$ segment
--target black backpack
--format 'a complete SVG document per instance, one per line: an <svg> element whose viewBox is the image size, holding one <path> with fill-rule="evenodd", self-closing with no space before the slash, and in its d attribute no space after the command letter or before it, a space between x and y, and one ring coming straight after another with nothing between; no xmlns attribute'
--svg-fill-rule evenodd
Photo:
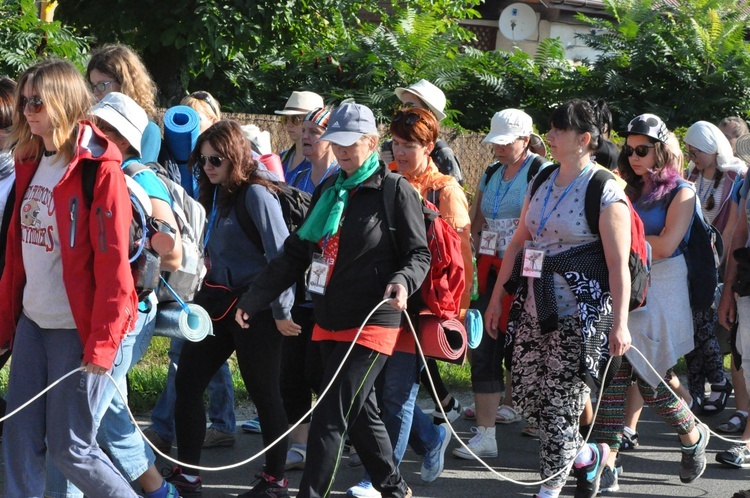
<svg viewBox="0 0 750 498"><path fill-rule="evenodd" d="M304 221L306 217L310 206L311 198L310 194L286 183L273 181L278 188L276 194L279 199L284 219L290 234L294 232ZM246 235L263 253L264 251L261 236L248 211L245 201L249 184L244 184L241 189L235 203L235 212L239 224Z"/></svg>
<svg viewBox="0 0 750 498"><path fill-rule="evenodd" d="M536 175L544 164L552 164L545 156L536 155L530 164L527 176L527 185ZM485 172L485 180L484 185L487 185L494 174L498 171L502 165L499 161L488 166Z"/></svg>
<svg viewBox="0 0 750 498"><path fill-rule="evenodd" d="M685 236L678 246L684 255L688 273L688 287L690 299L690 305L693 312L708 311L714 302L715 291L719 281L718 276L718 270L723 252L723 240L720 232L704 218L700 204L696 194L695 207L691 223ZM679 188L675 188L671 193L667 207L678 192ZM691 185L686 183L682 185Z"/></svg>

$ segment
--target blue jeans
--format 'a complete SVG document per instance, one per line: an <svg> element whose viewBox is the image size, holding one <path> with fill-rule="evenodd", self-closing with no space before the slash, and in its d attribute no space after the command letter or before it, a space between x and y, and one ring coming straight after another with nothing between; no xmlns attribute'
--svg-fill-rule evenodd
<svg viewBox="0 0 750 498"><path fill-rule="evenodd" d="M98 425L97 440L100 446L105 447L116 468L129 481L134 481L144 473L155 461L155 455L131 422L127 409L127 400L120 396L112 382L107 381L94 419ZM156 313L156 300L153 293L149 298L151 303L151 311L147 313L139 312L135 328L121 342L111 373L123 395L127 396L126 374L142 357L149 347L154 330ZM80 498L84 495L71 483L48 460L47 469L47 481L45 495L52 498Z"/></svg>
<svg viewBox="0 0 750 498"><path fill-rule="evenodd" d="M422 455L440 443L440 434L433 422L416 404L416 399L420 384L420 373L423 367L420 360L416 354L396 351L388 360L381 374L381 393L379 403L382 411L381 416L388 432L393 446L395 463L399 465L409 444L418 455Z"/></svg>
<svg viewBox="0 0 750 498"><path fill-rule="evenodd" d="M78 372L69 377L20 413L5 422L2 447L6 471L5 496L11 498L44 497L45 479L45 461L50 460L88 496L133 498L137 496L126 479L120 474L96 443L96 425L95 414L109 381L106 376ZM9 413L45 388L48 384L81 365L83 347L77 329L43 329L23 315L17 326L13 351L14 359L11 365L7 400Z"/></svg>
<svg viewBox="0 0 750 498"><path fill-rule="evenodd" d="M224 433L234 434L236 427L236 422L234 410L234 391L231 374L227 363L225 362L212 378L208 386L209 402L208 413L212 428ZM174 440L174 408L176 397L175 378L181 351L185 341L180 339L172 339L168 354L170 361L165 389L153 409L151 429L164 439L170 442Z"/></svg>

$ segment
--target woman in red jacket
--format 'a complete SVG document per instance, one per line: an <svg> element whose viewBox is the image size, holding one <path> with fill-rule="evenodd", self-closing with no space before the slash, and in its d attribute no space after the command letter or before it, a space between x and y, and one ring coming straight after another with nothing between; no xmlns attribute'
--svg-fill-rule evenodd
<svg viewBox="0 0 750 498"><path fill-rule="evenodd" d="M72 64L59 60L47 60L29 68L20 78L16 92L17 105L9 141L15 145L17 195L8 240L5 271L0 282L0 347L5 350L13 343L14 360L11 367L7 400L9 413L74 368L82 369L5 423L3 447L6 474L5 491L7 498L43 496L45 485L45 458L47 454L68 479L90 497L133 497L138 496L97 445L94 413L108 379L104 375L111 367L121 339L132 329L136 316L136 296L128 259L128 243L131 209L125 179L120 168L121 154L86 118L93 99L83 79ZM91 202L84 200L82 170L87 167L98 168Z"/></svg>

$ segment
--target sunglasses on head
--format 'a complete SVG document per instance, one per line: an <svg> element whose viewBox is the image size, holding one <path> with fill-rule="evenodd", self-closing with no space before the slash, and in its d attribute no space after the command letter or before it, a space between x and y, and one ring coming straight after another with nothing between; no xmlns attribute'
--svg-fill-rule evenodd
<svg viewBox="0 0 750 498"><path fill-rule="evenodd" d="M403 119L408 126L412 126L421 120L421 116L414 112L408 110L404 111L400 110L394 114L393 121L395 123L400 121Z"/></svg>
<svg viewBox="0 0 750 498"><path fill-rule="evenodd" d="M44 103L40 97L34 96L29 98L22 96L19 101L19 110L22 114L27 109L33 113L39 113L44 105Z"/></svg>
<svg viewBox="0 0 750 498"><path fill-rule="evenodd" d="M633 153L642 158L648 156L649 150L655 147L654 145L640 145L633 147L629 145L625 145L622 150L624 154L628 157L632 157Z"/></svg>
<svg viewBox="0 0 750 498"><path fill-rule="evenodd" d="M282 115L281 117L281 121L283 125L285 125L289 122L291 122L294 126L298 126L299 125L303 122L304 116L300 115Z"/></svg>
<svg viewBox="0 0 750 498"><path fill-rule="evenodd" d="M217 103L209 93L204 91L195 91L188 96L196 99L205 101L217 116L219 115L219 111Z"/></svg>
<svg viewBox="0 0 750 498"><path fill-rule="evenodd" d="M219 167L222 163L225 158L216 155L206 156L201 154L198 158L198 162L203 168L208 161L213 167Z"/></svg>
<svg viewBox="0 0 750 498"><path fill-rule="evenodd" d="M104 93L109 85L116 82L113 80L111 81L105 81L94 84L95 83L90 83L90 85L93 91L97 93Z"/></svg>

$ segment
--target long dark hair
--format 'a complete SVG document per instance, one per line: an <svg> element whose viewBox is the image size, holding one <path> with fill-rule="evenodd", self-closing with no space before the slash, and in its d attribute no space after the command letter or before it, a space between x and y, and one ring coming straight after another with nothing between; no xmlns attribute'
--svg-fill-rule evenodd
<svg viewBox="0 0 750 498"><path fill-rule="evenodd" d="M212 207L215 186L210 182L203 168L198 163L202 144L206 142L223 157L227 159L230 170L228 184L223 189L219 189L216 199L219 210L225 216L230 212L243 185L248 184L259 184L265 186L270 192L276 192L277 188L271 181L258 174L258 164L253 158L250 145L239 124L232 120L220 120L203 132L198 138L195 146L188 159L188 169L195 171L200 193L199 201L208 212Z"/></svg>

